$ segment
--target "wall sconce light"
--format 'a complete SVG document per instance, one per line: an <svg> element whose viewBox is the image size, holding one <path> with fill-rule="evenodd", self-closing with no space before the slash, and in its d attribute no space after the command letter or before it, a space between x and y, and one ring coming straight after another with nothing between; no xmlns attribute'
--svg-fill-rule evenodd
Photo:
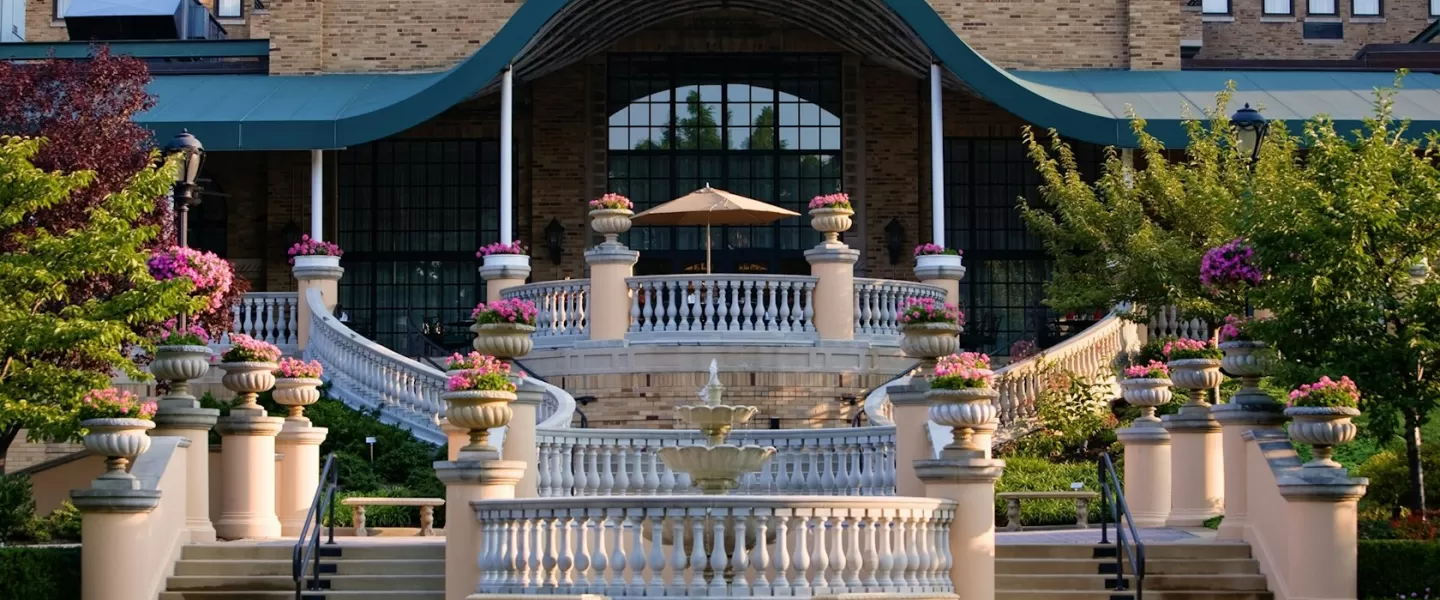
<svg viewBox="0 0 1440 600"><path fill-rule="evenodd" d="M563 257L563 239L566 229L556 218L552 218L551 222L545 227L546 245L548 250L553 264L557 265L561 264Z"/></svg>
<svg viewBox="0 0 1440 600"><path fill-rule="evenodd" d="M886 236L886 246L889 256L889 260L890 264L898 264L903 253L905 242L905 230L903 225L897 219L893 218L884 229Z"/></svg>

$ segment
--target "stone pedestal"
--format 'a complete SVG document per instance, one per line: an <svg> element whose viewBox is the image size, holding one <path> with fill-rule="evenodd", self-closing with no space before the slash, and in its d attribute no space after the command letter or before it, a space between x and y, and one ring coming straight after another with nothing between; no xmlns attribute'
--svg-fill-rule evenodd
<svg viewBox="0 0 1440 600"><path fill-rule="evenodd" d="M219 419L216 428L222 437L222 463L225 476L221 501L221 515L214 525L219 539L274 538L281 536L281 528L275 511L276 453L275 438L282 428L285 419L265 416L264 410L246 409L232 409L229 415Z"/></svg>
<svg viewBox="0 0 1440 600"><path fill-rule="evenodd" d="M531 273L530 256L502 254L485 256L479 271L482 278L486 283L487 294L486 302L494 302L502 299L501 295L504 290L523 285Z"/></svg>
<svg viewBox="0 0 1440 600"><path fill-rule="evenodd" d="M450 424L447 418L441 417L440 422L440 428L447 438L447 460L452 461L457 460L461 449L469 444L469 430L456 426Z"/></svg>
<svg viewBox="0 0 1440 600"><path fill-rule="evenodd" d="M161 491L153 489L82 489L71 492L73 505L82 513L81 584L81 600L154 600L152 575L155 571L154 562L159 558L145 551L145 541L153 535L152 512L160 505Z"/></svg>
<svg viewBox="0 0 1440 600"><path fill-rule="evenodd" d="M974 428L973 437L976 445L984 451L984 458L992 458L994 441L993 443L993 437L999 426L998 418L983 425Z"/></svg>
<svg viewBox="0 0 1440 600"><path fill-rule="evenodd" d="M517 399L511 403L512 417L506 428L502 449L502 457L507 461L518 461L525 465L524 474L517 484L514 493L516 498L531 498L538 497L538 471L539 459L536 438L537 412L544 399L545 389L531 379L527 379L519 385L516 393Z"/></svg>
<svg viewBox="0 0 1440 600"><path fill-rule="evenodd" d="M630 295L626 279L633 275L633 268L638 260L639 252L631 250L619 243L603 243L585 252L586 261L590 268L590 293L588 300L589 339L593 341L623 341L630 325Z"/></svg>
<svg viewBox="0 0 1440 600"><path fill-rule="evenodd" d="M1171 434L1154 422L1149 426L1139 426L1116 430L1117 437L1124 446L1124 488L1127 503L1137 528L1157 528L1165 526L1170 515L1172 500L1172 463Z"/></svg>
<svg viewBox="0 0 1440 600"><path fill-rule="evenodd" d="M925 485L913 469L903 467L924 460L934 459L934 453L928 430L928 402L924 394L929 388L928 382L918 377L905 386L891 386L889 396L892 406L892 415L896 428L896 494L903 497L927 497Z"/></svg>
<svg viewBox="0 0 1440 600"><path fill-rule="evenodd" d="M995 523L994 515L995 483L1003 473L1004 461L985 458L942 458L914 461L914 472L924 482L928 497L952 500L957 503L954 518L950 525L950 550L953 560L949 575L958 597L964 600L995 600Z"/></svg>
<svg viewBox="0 0 1440 600"><path fill-rule="evenodd" d="M812 268L811 274L818 278L814 295L814 322L820 340L853 340L855 322L854 266L859 259L859 252L839 242L826 242L804 252L805 256Z"/></svg>
<svg viewBox="0 0 1440 600"><path fill-rule="evenodd" d="M332 256L295 256L295 264L292 270L293 275L297 281L299 303L297 319L297 347L302 350L307 347L310 328L310 311L307 307L307 297L309 289L317 289L320 293L327 313L332 313L338 301L338 282L343 275L344 269L339 266L340 258Z"/></svg>
<svg viewBox="0 0 1440 600"><path fill-rule="evenodd" d="M1166 521L1167 527L1200 527L1206 520L1225 513L1223 450L1220 425L1215 419L1208 404L1186 404L1177 414L1163 416L1163 428L1171 435L1171 474L1183 474L1171 477L1171 501L1170 514Z"/></svg>
<svg viewBox="0 0 1440 600"><path fill-rule="evenodd" d="M471 502L478 500L511 499L515 497L515 488L528 466L523 462L498 460L495 453L467 453L460 454L457 461L434 462L437 476L446 486L447 513L445 563L445 600L463 600L476 592L479 581L478 559L481 547L478 523L471 508Z"/></svg>
<svg viewBox="0 0 1440 600"><path fill-rule="evenodd" d="M1212 415L1220 425L1223 453L1224 511L1225 517L1219 527L1217 538L1243 541L1248 520L1248 481L1245 433L1252 431L1267 430L1281 432L1286 419L1283 414L1284 405L1273 402L1266 404L1253 403L1239 404L1232 399L1232 403L1211 407Z"/></svg>
<svg viewBox="0 0 1440 600"><path fill-rule="evenodd" d="M219 418L219 410L200 408L193 398L185 399L168 396L160 401L158 411L154 418L157 427L150 432L150 436L167 436L182 437L188 441L186 464L186 523L191 543L208 543L216 540L216 532L210 517L209 445L208 434Z"/></svg>
<svg viewBox="0 0 1440 600"><path fill-rule="evenodd" d="M929 255L916 257L915 277L921 282L946 289L946 297L945 302L959 306L961 302L959 291L959 284L966 272L960 255Z"/></svg>
<svg viewBox="0 0 1440 600"><path fill-rule="evenodd" d="M305 525L305 520L319 484L320 464L320 447L329 430L310 426L307 418L286 420L275 441L277 452L285 457L279 467L275 508L283 536L299 536Z"/></svg>

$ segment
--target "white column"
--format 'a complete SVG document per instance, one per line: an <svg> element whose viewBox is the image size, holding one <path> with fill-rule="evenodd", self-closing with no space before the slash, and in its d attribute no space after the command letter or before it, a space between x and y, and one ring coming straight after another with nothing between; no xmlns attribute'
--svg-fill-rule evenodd
<svg viewBox="0 0 1440 600"><path fill-rule="evenodd" d="M310 237L316 241L321 241L323 237L323 150L311 150L311 178Z"/></svg>
<svg viewBox="0 0 1440 600"><path fill-rule="evenodd" d="M508 244L513 241L512 223L513 219L513 87L512 69L507 66L502 75L500 133L500 243Z"/></svg>
<svg viewBox="0 0 1440 600"><path fill-rule="evenodd" d="M930 112L932 196L932 243L945 246L944 165L944 147L942 105L941 68L938 63L932 63L930 70Z"/></svg>

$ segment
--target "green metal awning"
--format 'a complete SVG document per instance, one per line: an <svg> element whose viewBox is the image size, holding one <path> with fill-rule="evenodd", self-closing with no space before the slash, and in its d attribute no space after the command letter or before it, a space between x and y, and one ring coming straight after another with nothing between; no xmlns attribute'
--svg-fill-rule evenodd
<svg viewBox="0 0 1440 600"><path fill-rule="evenodd" d="M137 119L164 140L186 127L212 150L289 150L338 148L379 139L418 125L481 91L567 5L580 0L528 0L490 41L463 62L444 72L423 74L231 75L157 75L150 87L158 103ZM1374 89L1391 85L1394 75L1374 72L1122 71L1011 72L994 65L960 39L926 1L885 0L890 9L920 38L940 62L971 89L995 104L1040 127L1053 127L1068 137L1105 145L1134 146L1127 106L1149 122L1149 130L1172 148L1186 144L1182 123L1188 109L1197 116L1232 79L1238 87L1234 101L1262 106L1270 119L1303 120L1323 113L1336 120L1339 130L1355 129L1372 110ZM1412 131L1440 130L1440 75L1424 73L1407 76L1396 102L1396 117L1413 119Z"/></svg>

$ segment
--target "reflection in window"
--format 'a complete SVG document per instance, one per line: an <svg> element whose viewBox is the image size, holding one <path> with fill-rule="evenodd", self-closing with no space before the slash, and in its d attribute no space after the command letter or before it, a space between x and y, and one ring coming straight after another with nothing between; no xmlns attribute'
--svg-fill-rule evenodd
<svg viewBox="0 0 1440 600"><path fill-rule="evenodd" d="M609 82L609 190L629 196L641 211L708 185L802 212L811 197L840 190L840 85L838 57L803 55L711 55L611 55ZM716 272L733 272L743 266L753 271L809 271L801 253L820 239L802 218L791 218L769 227L713 227L711 233ZM631 231L627 243L640 250L672 250L664 264L641 265L642 272L680 272L704 257L704 228L639 227Z"/></svg>

